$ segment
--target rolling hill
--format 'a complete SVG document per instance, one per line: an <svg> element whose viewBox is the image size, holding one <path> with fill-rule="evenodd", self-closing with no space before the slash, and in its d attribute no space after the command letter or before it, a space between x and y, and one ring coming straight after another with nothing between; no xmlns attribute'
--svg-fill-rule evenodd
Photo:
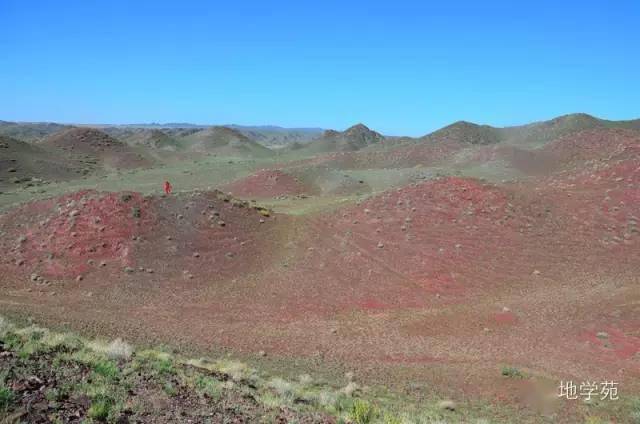
<svg viewBox="0 0 640 424"><path fill-rule="evenodd" d="M297 145L294 150L307 154L315 154L333 152L343 152L356 151L371 146L377 146L382 144L385 139L383 135L372 130L362 124L357 124L341 132L333 130L325 130L321 137L306 145Z"/></svg>
<svg viewBox="0 0 640 424"><path fill-rule="evenodd" d="M73 127L50 135L41 144L52 149L57 149L76 157L84 157L89 162L107 168L128 169L151 165L151 161L141 153L135 150L105 133L96 129L83 127Z"/></svg>
<svg viewBox="0 0 640 424"><path fill-rule="evenodd" d="M5 136L0 136L0 187L17 187L38 185L52 180L56 181L74 178L88 168L83 164L57 152L49 150L40 146L31 144Z"/></svg>
<svg viewBox="0 0 640 424"><path fill-rule="evenodd" d="M271 150L250 139L239 131L222 126L214 126L185 135L180 142L183 147L188 150L199 152L213 153L221 155L236 156L267 157L274 155Z"/></svg>

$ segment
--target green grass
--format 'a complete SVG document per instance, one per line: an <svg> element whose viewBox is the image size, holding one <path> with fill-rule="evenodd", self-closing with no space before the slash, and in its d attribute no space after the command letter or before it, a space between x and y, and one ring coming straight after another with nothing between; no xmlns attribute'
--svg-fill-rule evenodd
<svg viewBox="0 0 640 424"><path fill-rule="evenodd" d="M503 405L499 407L475 403L459 403L454 411L444 410L439 404L442 399L431 397L418 401L380 387L362 387L349 379L326 381L306 375L289 379L265 374L246 364L226 357L222 359L190 359L174 353L151 349L136 350L121 340L109 343L86 340L72 335L52 332L35 326L17 328L0 319L0 339L9 350L20 352L47 352L45 356L33 357L21 361L36 363L44 358L51 361L50 372L57 376L58 386L46 389L45 397L54 406L70 397L85 396L90 400L88 417L95 421L116 422L127 402L129 390L142 387L142 391L150 391L166 397L185 396L201 397L205 404L221 403L226 408L239 408L246 412L246 406L233 404L238 399L248 398L257 400L262 421L269 422L269 417L275 417L282 408L301 414L311 412L332 416L338 422L357 424L379 424L453 422L475 422L482 418L500 417L495 422L536 422L522 419ZM640 417L640 399L633 403L618 403L614 412L609 405L593 405L584 410L584 417L615 417L620 422L637 422ZM0 373L0 409L7 412L16 407L16 400L7 379L10 374L8 370ZM504 367L503 375L520 379L523 375L516 367ZM133 411L145 406L128 405ZM30 369L25 375L38 375ZM53 412L51 420L58 419Z"/></svg>
<svg viewBox="0 0 640 424"><path fill-rule="evenodd" d="M518 368L510 366L506 366L502 368L501 373L503 376L511 378L524 378L525 376Z"/></svg>
<svg viewBox="0 0 640 424"><path fill-rule="evenodd" d="M15 396L13 392L10 388L0 385L0 412L4 413L8 411L11 405L13 404Z"/></svg>
<svg viewBox="0 0 640 424"><path fill-rule="evenodd" d="M98 398L92 401L91 405L87 413L90 418L103 421L107 419L112 411L114 402L110 399L105 397L106 398Z"/></svg>
<svg viewBox="0 0 640 424"><path fill-rule="evenodd" d="M376 411L374 407L368 402L363 400L358 399L353 402L352 408L350 413L350 417L354 424L367 424L371 423L376 416Z"/></svg>
<svg viewBox="0 0 640 424"><path fill-rule="evenodd" d="M632 403L630 415L631 422L634 424L640 424L640 398L636 398Z"/></svg>

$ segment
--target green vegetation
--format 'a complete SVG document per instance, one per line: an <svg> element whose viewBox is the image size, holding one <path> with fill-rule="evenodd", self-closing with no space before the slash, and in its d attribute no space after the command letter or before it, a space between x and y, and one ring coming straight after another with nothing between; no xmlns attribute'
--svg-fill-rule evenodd
<svg viewBox="0 0 640 424"><path fill-rule="evenodd" d="M352 420L355 424L367 424L371 422L376 415L376 410L371 404L366 401L357 399L353 404L350 416Z"/></svg>
<svg viewBox="0 0 640 424"><path fill-rule="evenodd" d="M9 388L2 385L0 388L0 412L6 412L12 404L14 400L14 396L13 391Z"/></svg>
<svg viewBox="0 0 640 424"><path fill-rule="evenodd" d="M631 411L630 415L631 421L634 424L640 424L640 398L635 398L631 403Z"/></svg>
<svg viewBox="0 0 640 424"><path fill-rule="evenodd" d="M335 387L317 381L309 375L302 375L296 380L267 376L246 364L226 358L218 360L186 358L160 350L144 349L136 350L120 339L111 342L86 340L71 334L56 333L37 326L17 327L0 317L0 343L10 352L9 369L0 375L0 416L19 409L16 393L10 389L12 383L22 384L32 378L35 385L30 395L39 394L41 403L54 406L53 418L63 422L72 399L86 399L86 407L78 409L80 415L97 422L115 422L124 414L131 416L159 413L148 406L149 400L140 395L140 401L132 403L131 393L147 393L152 398L174 399L178 402L191 398L200 399L199 404L214 411L225 405L233 404L233 413L224 408L225 414L238 414L252 421L272 420L283 410L299 418L315 416L334 417L338 422L358 424L379 423L422 423L454 416L462 419L473 411L450 412L438 407L438 400L418 404L411 404L383 393L374 393L352 381L350 377L345 385ZM170 408L168 400L164 408Z"/></svg>
<svg viewBox="0 0 640 424"><path fill-rule="evenodd" d="M511 378L524 378L525 376L518 368L510 366L506 366L502 368L501 374L504 376Z"/></svg>
<svg viewBox="0 0 640 424"><path fill-rule="evenodd" d="M71 414L77 414L88 422L117 422L124 414L134 420L138 417L151 418L158 414L172 414L174 409L192 411L195 417L220 413L226 418L239 417L247 422L274 422L284 410L288 419L311 422L332 416L339 424L416 424L442 422L538 422L536 417L524 417L508 411L508 407L496 407L483 404L457 404L449 400L431 398L417 402L381 388L364 387L354 382L352 375L346 375L343 384L332 385L305 374L293 380L266 375L244 363L227 358L215 360L206 358L192 359L162 350L146 349L135 350L123 340L105 341L90 341L71 334L53 332L37 326L18 327L0 317L0 345L11 354L3 359L3 369L0 373L0 419L25 409L22 403L26 399L35 404L41 401L52 420L62 422ZM613 419L640 424L640 398L629 398L612 405L599 402L581 406L584 421L592 423L608 422ZM504 366L502 375L511 378L522 378L526 375L514 366ZM22 396L25 384L33 384L27 397ZM82 405L73 411L65 410L79 400Z"/></svg>

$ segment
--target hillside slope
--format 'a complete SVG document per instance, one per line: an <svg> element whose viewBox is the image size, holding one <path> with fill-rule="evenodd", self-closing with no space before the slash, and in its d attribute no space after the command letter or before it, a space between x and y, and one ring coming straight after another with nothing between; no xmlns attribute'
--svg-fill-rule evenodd
<svg viewBox="0 0 640 424"><path fill-rule="evenodd" d="M151 161L142 154L105 133L96 129L81 127L73 127L48 136L41 144L53 149L58 149L69 155L80 156L84 157L99 166L107 168L124 169L129 169L151 165Z"/></svg>
<svg viewBox="0 0 640 424"><path fill-rule="evenodd" d="M180 143L185 148L192 151L214 153L221 155L238 156L269 157L273 155L272 151L250 139L238 131L234 129L221 126L216 126L194 132L183 137Z"/></svg>

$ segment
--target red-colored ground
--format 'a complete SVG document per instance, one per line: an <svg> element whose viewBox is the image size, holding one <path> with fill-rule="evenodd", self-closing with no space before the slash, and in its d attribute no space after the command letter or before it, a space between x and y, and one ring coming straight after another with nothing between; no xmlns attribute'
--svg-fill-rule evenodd
<svg viewBox="0 0 640 424"><path fill-rule="evenodd" d="M564 138L545 148L565 164L558 172L499 186L470 178L446 177L387 191L360 203L314 217L265 216L241 203L221 200L220 192L146 199L134 193L125 201L120 194L86 192L26 205L0 218L3 308L16 312L27 311L39 317L141 339L194 345L201 349L228 347L240 352L264 351L273 356L321 358L342 363L375 382L399 372L408 380L427 381L433 387L450 388L454 394L480 395L493 399L519 401L500 371L505 364L552 381L620 381L620 392L637 393L640 379L640 235L638 231L640 195L640 142L629 132L607 143L589 132L583 140L586 151L566 156L558 152L582 148ZM34 271L53 281L49 284L28 281ZM107 229L96 232L96 216ZM83 281L72 281L75 273L83 273ZM132 217L134 207L140 207L140 217ZM129 263L134 273L122 272Z"/></svg>
<svg viewBox="0 0 640 424"><path fill-rule="evenodd" d="M148 279L156 272L160 272L163 279L190 279L204 271L202 264L215 268L219 275L232 275L250 270L250 265L261 258L261 232L269 233L268 228L275 218L266 216L244 203L233 200L219 192L197 192L193 194L163 197L144 197L138 193L103 193L92 191L83 191L57 198L29 203L0 217L0 226L5 235L0 243L0 248L5 254L1 265L12 274L27 275L35 273L47 280L77 278L117 280L127 276L126 267L143 273L134 275L136 279Z"/></svg>
<svg viewBox="0 0 640 424"><path fill-rule="evenodd" d="M224 190L229 192L235 196L243 198L270 198L282 196L292 196L310 193L312 190L306 186L297 178L287 173L277 169L270 170L264 169L230 184L224 187Z"/></svg>

